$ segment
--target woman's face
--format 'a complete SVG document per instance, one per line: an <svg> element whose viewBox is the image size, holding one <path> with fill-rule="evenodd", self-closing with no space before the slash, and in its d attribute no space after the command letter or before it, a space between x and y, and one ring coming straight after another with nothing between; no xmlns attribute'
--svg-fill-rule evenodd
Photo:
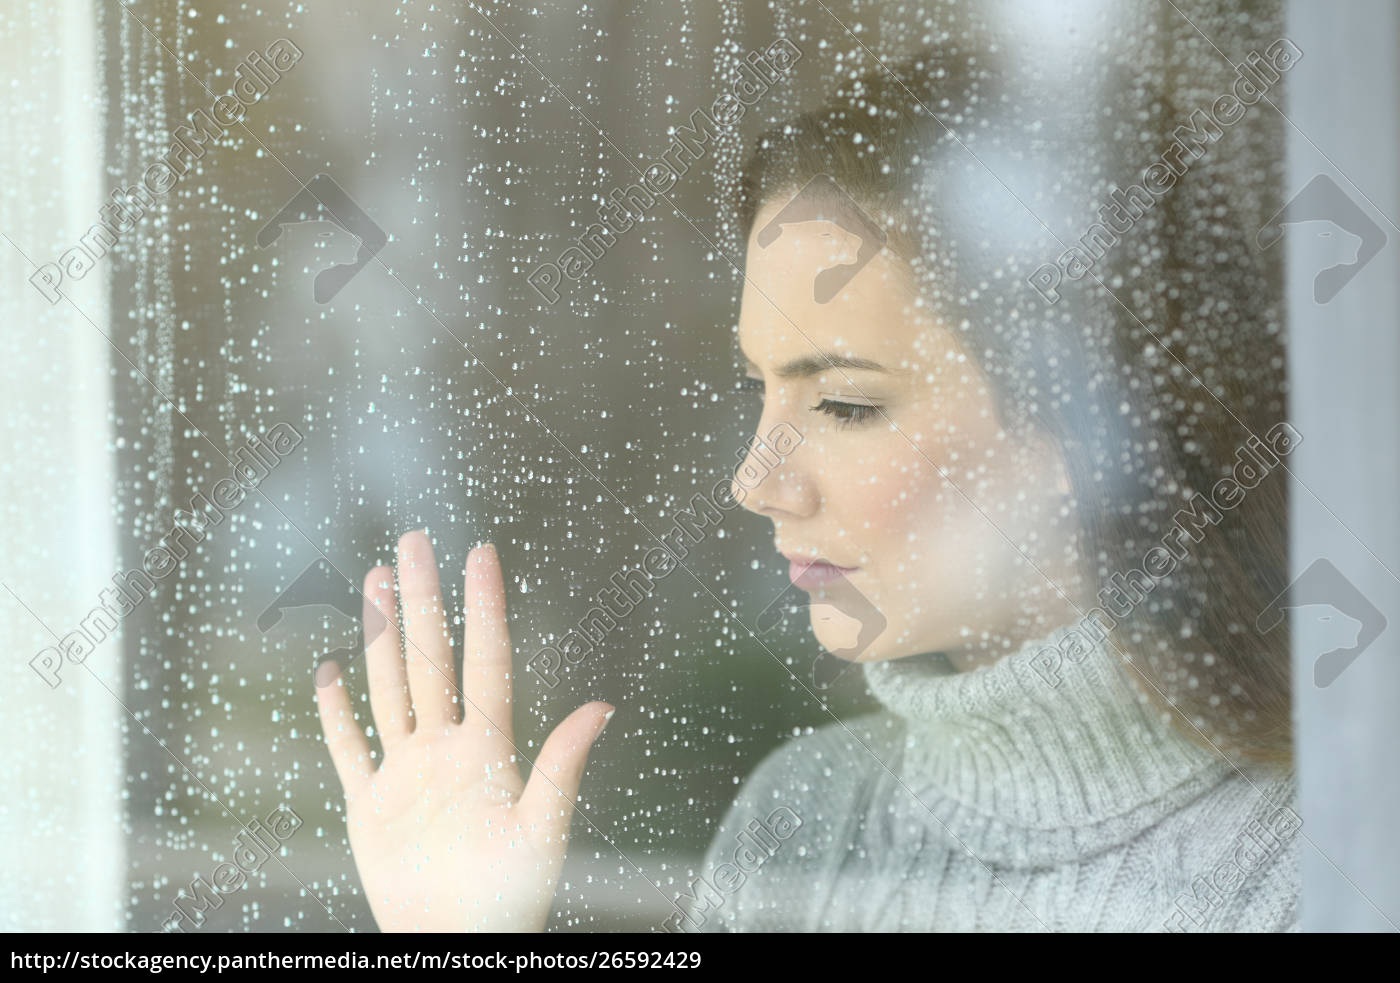
<svg viewBox="0 0 1400 983"><path fill-rule="evenodd" d="M803 436L772 470L754 461L762 480L736 492L747 508L773 520L776 548L789 560L789 576L810 595L813 630L824 649L863 661L885 660L931 651L945 652L962 668L993 660L1012 647L1073 621L1075 610L1056 588L1074 598L1079 590L1076 525L1063 463L1049 440L1013 436L1003 429L992 393L981 372L934 310L917 302L911 269L885 248L824 304L814 298L814 279L821 270L855 262L859 240L829 221L805 221L783 226L780 236L762 248L755 237L783 206L779 201L760 210L750 237L738 337L749 381L763 396L760 436L785 422ZM885 627L854 654L861 622L882 620Z"/></svg>

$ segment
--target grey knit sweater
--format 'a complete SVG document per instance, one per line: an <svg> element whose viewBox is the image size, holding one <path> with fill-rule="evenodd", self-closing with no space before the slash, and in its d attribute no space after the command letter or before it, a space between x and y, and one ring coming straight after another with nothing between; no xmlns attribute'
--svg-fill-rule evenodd
<svg viewBox="0 0 1400 983"><path fill-rule="evenodd" d="M865 666L868 685L888 711L825 727L788 742L768 757L747 781L712 843L698 881L689 885L668 928L685 931L1279 931L1298 929L1299 843L1293 774L1279 769L1239 769L1182 737L1159 712L1139 699L1113 654L1101 648L1066 670L1059 686L1051 689L1030 663L1050 637L986 667L959 674L941 656L921 656Z"/></svg>

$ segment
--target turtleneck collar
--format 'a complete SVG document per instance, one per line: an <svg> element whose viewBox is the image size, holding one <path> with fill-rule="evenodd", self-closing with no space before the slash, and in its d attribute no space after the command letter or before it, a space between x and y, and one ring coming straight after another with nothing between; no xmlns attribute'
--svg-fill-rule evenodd
<svg viewBox="0 0 1400 983"><path fill-rule="evenodd" d="M1154 707L1139 696L1116 655L1100 644L1077 663L1063 662L1060 684L1053 686L1035 669L1036 654L1058 642L1067 628L986 666L958 673L942 655L924 655L865 665L866 677L874 696L908 724L897 775L912 794L910 820L931 813L936 823L984 861L1022 866L1062 862L1091 855L1130 839L1215 785L1233 770L1222 757L1189 741Z"/></svg>

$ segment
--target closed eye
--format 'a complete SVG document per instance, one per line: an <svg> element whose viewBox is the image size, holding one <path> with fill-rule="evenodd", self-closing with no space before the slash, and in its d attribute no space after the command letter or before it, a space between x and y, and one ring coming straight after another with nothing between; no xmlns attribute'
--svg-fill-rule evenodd
<svg viewBox="0 0 1400 983"><path fill-rule="evenodd" d="M809 409L834 418L840 427L859 426L875 419L882 411L882 407L878 404L845 400L822 396L817 404ZM737 380L734 390L735 394L764 394L766 389L764 381L760 378L747 376Z"/></svg>
<svg viewBox="0 0 1400 983"><path fill-rule="evenodd" d="M811 407L812 410L823 413L834 418L843 426L857 426L870 421L880 414L880 407L872 404L845 402L823 397L815 406Z"/></svg>

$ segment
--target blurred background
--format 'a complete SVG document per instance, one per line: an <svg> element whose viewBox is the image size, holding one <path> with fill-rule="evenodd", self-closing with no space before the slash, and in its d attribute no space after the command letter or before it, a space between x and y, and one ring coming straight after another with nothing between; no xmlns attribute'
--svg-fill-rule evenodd
<svg viewBox="0 0 1400 983"><path fill-rule="evenodd" d="M0 822L12 847L0 900L0 928L158 931L179 889L228 858L239 826L289 804L304 820L281 861L206 917L205 932L374 930L346 844L341 792L318 732L311 669L328 650L353 641L354 625L297 612L264 634L257 617L322 555L356 585L408 529L428 528L457 611L465 552L483 539L497 543L507 575L517 666L517 736L528 754L575 705L604 698L619 708L591 760L571 849L551 928L563 931L651 930L666 917L744 776L784 738L874 708L857 672L843 676L824 710L809 689L815 645L803 623L786 624L757 646L744 629L788 583L765 520L734 510L589 659L546 688L523 663L576 624L614 573L635 567L678 510L731 473L759 406L734 390L739 251L730 210L744 148L768 125L823 102L837 80L935 43L978 51L1034 85L1052 137L1083 152L1064 157L1064 173L1013 178L1066 239L1078 236L1113 186L1135 178L1174 124L1153 94L1206 106L1236 78L1230 62L1283 36L1287 12L1277 4L1053 2L950 4L795 2L269 4L98 1L8 5L0 14L6 183L0 189L7 452L0 467L7 569L0 597L14 644L2 726L10 744ZM746 57L786 37L803 55L654 207L552 305L526 279L574 243L611 189L627 187L670 146L675 129L730 88ZM137 568L192 498L232 472L227 457L283 422L304 437L92 654L50 690L26 663L86 618L116 572ZM301 55L94 266L50 306L29 278L80 240L115 188L135 184L196 112L234 88L239 66L288 41ZM324 304L312 294L317 271L355 259L357 238L329 223L288 225L265 247L258 232L318 174L328 175L388 239L375 258ZM1287 125L1261 106L1212 165L1254 212L1279 199ZM1377 509L1342 487L1328 500L1327 538L1344 522L1371 545L1358 563L1394 570L1394 524L1364 531ZM1392 242L1346 318L1385 317ZM1377 56L1356 62L1393 82L1394 11ZM1395 429L1386 402L1377 434L1357 440L1358 459ZM1395 93L1333 81L1393 112ZM1344 357L1391 366L1389 349L1368 345ZM1395 479L1384 460L1366 485L1379 495ZM1366 185L1381 203L1395 188L1383 172ZM1370 597L1393 596L1394 580L1371 568L1380 583ZM1347 160L1345 131L1327 149Z"/></svg>

